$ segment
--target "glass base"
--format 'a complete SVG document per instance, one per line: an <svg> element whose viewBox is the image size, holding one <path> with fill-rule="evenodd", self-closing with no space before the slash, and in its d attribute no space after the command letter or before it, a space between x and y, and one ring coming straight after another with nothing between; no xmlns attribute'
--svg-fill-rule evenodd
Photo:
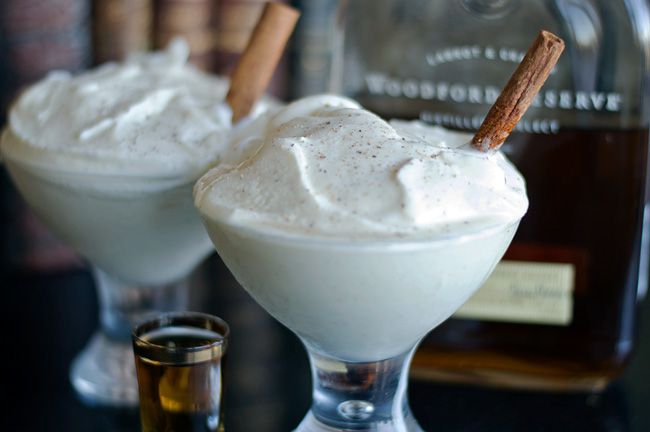
<svg viewBox="0 0 650 432"><path fill-rule="evenodd" d="M80 397L87 403L109 405L119 407L135 407L138 403L138 392L133 351L130 341L121 341L112 340L100 332L96 332L84 350L75 358L70 373L71 382Z"/></svg>
<svg viewBox="0 0 650 432"><path fill-rule="evenodd" d="M329 426L326 425L317 420L310 411L294 432L379 432L423 432L423 429L420 427L412 416L407 416L401 420L398 425L392 421L388 422L367 424L364 429L342 429Z"/></svg>

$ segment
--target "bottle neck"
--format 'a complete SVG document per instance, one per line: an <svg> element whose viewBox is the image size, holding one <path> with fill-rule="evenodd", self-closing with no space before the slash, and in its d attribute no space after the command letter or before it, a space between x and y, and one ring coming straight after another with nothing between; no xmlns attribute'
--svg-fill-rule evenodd
<svg viewBox="0 0 650 432"><path fill-rule="evenodd" d="M500 18L509 13L514 7L518 0L460 0L462 5L467 11L482 18L493 19Z"/></svg>

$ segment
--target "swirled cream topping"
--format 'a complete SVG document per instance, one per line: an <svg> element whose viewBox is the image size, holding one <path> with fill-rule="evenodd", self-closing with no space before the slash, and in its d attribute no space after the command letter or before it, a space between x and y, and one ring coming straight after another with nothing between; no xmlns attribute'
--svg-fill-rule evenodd
<svg viewBox="0 0 650 432"><path fill-rule="evenodd" d="M2 150L4 156L36 166L42 166L52 170L98 174L148 176L167 176L196 179L217 161L228 140L227 134L231 130L229 109L222 102L229 86L226 79L205 74L187 64L188 48L182 41L174 41L166 51L133 55L123 63L110 63L76 76L63 72L56 72L27 89L16 102L12 108Z"/></svg>
<svg viewBox="0 0 650 432"><path fill-rule="evenodd" d="M208 172L195 186L195 203L205 217L253 228L292 235L350 239L361 238L375 239L463 233L494 225L517 221L525 212L528 205L523 178L501 153L482 153L469 146L470 136L417 122L385 121L350 100L333 96L316 96L294 102L276 113L260 138L240 142L232 148L241 156L238 164L224 164Z"/></svg>

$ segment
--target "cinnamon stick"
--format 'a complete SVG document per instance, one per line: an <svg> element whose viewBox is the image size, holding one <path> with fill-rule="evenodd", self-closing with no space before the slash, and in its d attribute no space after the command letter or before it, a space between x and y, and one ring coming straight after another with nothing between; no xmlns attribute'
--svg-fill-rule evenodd
<svg viewBox="0 0 650 432"><path fill-rule="evenodd" d="M282 55L286 44L294 28L300 14L296 9L283 4L270 2L266 4L260 19L254 29L247 46L236 65L231 77L230 87L226 100L232 111L232 120L233 124L248 114L257 100L264 92Z"/></svg>
<svg viewBox="0 0 650 432"><path fill-rule="evenodd" d="M563 40L550 32L542 30L515 71L490 110L472 141L473 146L483 151L494 150L498 149L504 142L528 108L555 66L564 48Z"/></svg>

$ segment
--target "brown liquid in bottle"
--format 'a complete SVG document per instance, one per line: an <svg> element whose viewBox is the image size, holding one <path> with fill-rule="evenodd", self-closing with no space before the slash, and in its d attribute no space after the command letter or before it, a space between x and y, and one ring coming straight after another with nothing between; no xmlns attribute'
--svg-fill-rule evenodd
<svg viewBox="0 0 650 432"><path fill-rule="evenodd" d="M424 341L415 358L412 370L414 374L442 379L521 387L556 389L599 389L620 373L631 355L634 335L648 156L648 129L631 130L563 130L555 135L514 134L510 139L510 158L526 178L530 207L505 258L511 260L571 263L576 267L572 319L567 326L527 324L452 318L433 331Z"/></svg>

